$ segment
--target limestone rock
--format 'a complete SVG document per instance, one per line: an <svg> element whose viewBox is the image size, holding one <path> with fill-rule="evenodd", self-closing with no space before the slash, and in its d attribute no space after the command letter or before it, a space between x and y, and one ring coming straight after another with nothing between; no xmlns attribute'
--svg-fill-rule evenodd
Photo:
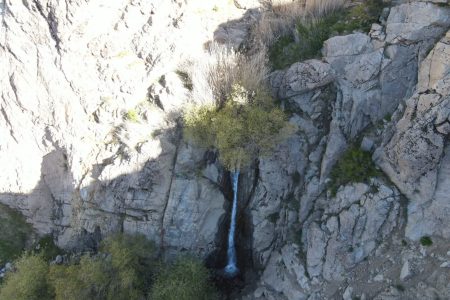
<svg viewBox="0 0 450 300"><path fill-rule="evenodd" d="M410 265L408 261L406 261L403 265L401 269L400 278L400 280L404 281L405 280L409 278L412 274L411 273Z"/></svg>
<svg viewBox="0 0 450 300"><path fill-rule="evenodd" d="M445 37L440 40L422 63L419 71L418 90L420 92L424 92L428 90L434 90L441 95L450 95L450 64L448 63L450 60L450 30L445 36Z"/></svg>
<svg viewBox="0 0 450 300"><path fill-rule="evenodd" d="M403 4L392 8L387 21L386 32L386 41L390 43L412 43L432 37L439 36L445 32L445 28L450 24L450 8L437 6L430 3L422 2L414 2L407 4Z"/></svg>
<svg viewBox="0 0 450 300"><path fill-rule="evenodd" d="M373 149L374 145L374 142L370 138L364 137L361 143L360 148L364 151L369 152Z"/></svg>
<svg viewBox="0 0 450 300"><path fill-rule="evenodd" d="M260 277L246 299L329 299L342 294L347 298L361 293L357 275L368 276L362 280L373 288L363 291L371 299L417 299L448 298L447 260L438 258L448 251L450 175L450 93L449 38L450 14L444 0L427 1L396 1L393 7L384 9L379 24L373 24L369 34L357 33L329 38L323 45L323 58L297 62L288 68L271 73L269 80L273 93L281 102L281 107L292 114L289 121L299 129L269 156L262 156L253 170L243 170L240 185L240 215L244 229L238 235L238 245L252 256L248 263ZM246 42L250 28L261 12L258 1L121 1L36 1L8 1L1 32L0 105L0 201L20 210L40 233L53 233L59 245L70 248L85 240L92 244L112 231L142 232L169 254L188 251L204 258L219 246L218 236L228 205L223 194L227 179L213 154L183 143L178 119L182 110L193 101L177 70L203 58L212 39L236 49ZM361 147L369 151L380 144L374 155L376 162L397 187L379 179L342 186L332 198L326 190L330 171L348 145L358 140L362 133L366 136ZM414 249L394 251L403 259L382 261L396 266L395 273L409 285L405 293L394 287L386 288L394 278L381 267L368 274L366 260L385 255L387 240L398 246L405 220L402 197L408 198L406 237L416 240L425 235L433 235L433 251L420 249L425 255L407 256ZM435 269L428 283L407 279L429 269L425 262ZM380 124L381 120L392 113L392 122ZM379 281L367 283L374 275Z"/></svg>
<svg viewBox="0 0 450 300"><path fill-rule="evenodd" d="M343 295L343 300L352 300L352 298L353 288L349 286L349 287L346 288Z"/></svg>
<svg viewBox="0 0 450 300"><path fill-rule="evenodd" d="M308 271L312 276L322 275L327 280L343 280L345 270L354 266L375 250L378 238L389 235L395 226L395 219L399 211L398 193L395 189L375 180L372 184L377 187L372 189L366 184L349 185L339 190L335 198L329 201L334 204L326 208L320 225L313 223L306 230L308 237L307 261Z"/></svg>
<svg viewBox="0 0 450 300"><path fill-rule="evenodd" d="M449 156L445 140L448 133L447 128L450 99L445 89L435 89L440 82L445 81L447 74L444 70L448 67L448 60L444 60L447 47L447 35L435 47L440 50L431 52L421 65L419 73L424 80L418 84L420 93L416 94L407 101L403 116L397 123L394 134L375 154L380 166L405 195L411 200L408 209L408 223L406 232L408 237L416 240L425 235L439 234L448 238L450 232L449 228L444 220L448 214L448 201L444 200L447 189L449 177L446 170ZM430 66L438 62L443 64L434 71Z"/></svg>
<svg viewBox="0 0 450 300"><path fill-rule="evenodd" d="M291 97L297 95L322 87L332 82L334 78L334 75L329 65L318 60L308 60L308 61L296 63L289 67L286 72L284 72L279 88L279 97L284 98Z"/></svg>
<svg viewBox="0 0 450 300"><path fill-rule="evenodd" d="M306 144L304 140L301 136L294 135L278 147L272 156L260 160L259 169L259 179L250 198L249 207L252 215L253 233L253 247L254 263L258 266L266 264L277 238L282 238L278 235L283 228L276 225L270 217L271 215L276 217L281 222L290 222L282 207L286 203L293 201L290 188L293 184L293 180L294 174L304 174L304 170L307 163L306 150Z"/></svg>
<svg viewBox="0 0 450 300"><path fill-rule="evenodd" d="M300 250L294 245L287 245L281 249L281 252L274 252L265 271L262 276L261 280L264 286L283 294L288 299L307 299L310 287L305 273L305 269L296 255L296 252Z"/></svg>
<svg viewBox="0 0 450 300"><path fill-rule="evenodd" d="M223 212L224 197L212 180L198 178L203 172L203 151L199 149L182 150L177 117L188 101L187 91L176 72L185 61L197 60L205 54L204 45L214 37L214 30L230 19L241 17L246 13L229 2L205 3L194 1L77 1L65 2L37 0L5 3L7 11L2 16L0 58L2 65L0 79L2 85L0 111L0 164L3 168L0 178L0 201L20 210L40 234L53 233L59 245L68 248L78 245L81 236L100 234L104 236L113 231L140 232L165 247L185 248L202 255L214 248L215 232ZM229 36L229 42L238 45L244 38L253 17L248 16L246 22L233 26L241 35ZM215 175L210 162L206 165L208 177L219 177L220 170ZM172 204L187 208L182 213Z"/></svg>

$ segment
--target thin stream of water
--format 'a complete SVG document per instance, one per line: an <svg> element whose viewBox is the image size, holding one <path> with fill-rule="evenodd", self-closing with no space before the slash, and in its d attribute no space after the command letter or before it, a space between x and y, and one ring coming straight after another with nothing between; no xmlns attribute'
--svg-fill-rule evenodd
<svg viewBox="0 0 450 300"><path fill-rule="evenodd" d="M236 214L237 216L237 202L239 171L235 171L230 174L232 182L233 192L233 202L232 209L230 226L228 238L227 260L227 264L224 270L227 276L232 277L236 275L239 271L237 264L237 260L235 244Z"/></svg>

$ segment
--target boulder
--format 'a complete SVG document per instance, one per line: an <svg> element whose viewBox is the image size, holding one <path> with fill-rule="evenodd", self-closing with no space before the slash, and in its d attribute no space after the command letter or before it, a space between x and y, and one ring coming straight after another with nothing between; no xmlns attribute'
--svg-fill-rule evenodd
<svg viewBox="0 0 450 300"><path fill-rule="evenodd" d="M423 2L412 2L414 3L402 4L392 8L387 20L386 31L386 41L389 43L413 43L431 38L438 37L444 33L450 24L450 8L443 6L438 6L431 3Z"/></svg>

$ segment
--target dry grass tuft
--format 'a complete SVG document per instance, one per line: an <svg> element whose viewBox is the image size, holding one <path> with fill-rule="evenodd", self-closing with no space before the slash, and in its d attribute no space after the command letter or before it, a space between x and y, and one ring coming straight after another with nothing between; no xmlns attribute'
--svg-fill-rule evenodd
<svg viewBox="0 0 450 300"><path fill-rule="evenodd" d="M329 14L337 11L341 9L345 6L346 2L345 0L308 0L307 2L306 0L305 11L307 15L307 16L315 19L319 19Z"/></svg>
<svg viewBox="0 0 450 300"><path fill-rule="evenodd" d="M295 26L298 22L304 22L313 20L317 20L325 16L342 8L346 5L346 0L267 0L265 4L266 9L262 14L259 20L252 31L252 41L259 48L272 46L279 37L285 36L293 33Z"/></svg>
<svg viewBox="0 0 450 300"><path fill-rule="evenodd" d="M197 104L211 104L213 99L215 106L222 106L224 102L230 95L235 84L241 85L249 91L256 91L264 86L269 72L267 55L265 51L255 52L252 56L247 56L243 54L225 46L217 44L211 44L208 55L201 61L196 62L187 68L193 83L192 97Z"/></svg>
<svg viewBox="0 0 450 300"><path fill-rule="evenodd" d="M296 25L300 22L310 22L328 14L343 7L346 0L267 0L264 4L265 9L251 31L250 42L251 46L245 54L236 51L232 48L214 43L209 46L207 55L203 57L201 61L196 61L182 67L182 71L188 73L192 83L191 97L196 105L211 105L222 106L231 93L233 85L239 84L249 91L256 91L265 87L269 71L268 49L277 42L280 37L289 36L296 36Z"/></svg>

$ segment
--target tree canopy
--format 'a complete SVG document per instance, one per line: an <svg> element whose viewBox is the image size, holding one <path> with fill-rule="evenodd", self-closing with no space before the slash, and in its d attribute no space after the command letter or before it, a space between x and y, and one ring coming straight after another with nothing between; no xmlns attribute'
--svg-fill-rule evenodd
<svg viewBox="0 0 450 300"><path fill-rule="evenodd" d="M50 299L51 292L50 294L48 279L47 281L48 265L42 255L34 255L26 254L16 261L15 266L16 271L9 273L4 284L0 288L0 299L3 300L11 299L22 300L33 300Z"/></svg>
<svg viewBox="0 0 450 300"><path fill-rule="evenodd" d="M267 91L263 89L256 91L249 91L240 85L235 83L227 100L221 107L211 106L201 106L192 108L185 113L184 118L185 129L184 134L187 139L203 147L215 147L219 153L219 159L224 166L230 170L236 170L250 165L254 158L267 154L281 141L287 137L293 130L293 126L288 123L287 116L280 108L276 107L274 101Z"/></svg>
<svg viewBox="0 0 450 300"><path fill-rule="evenodd" d="M189 300L193 299L200 300L209 300L216 299L217 295L213 287L208 282L209 274L207 269L196 259L184 257L180 259L168 268L165 268L158 277L153 287L150 299L157 300Z"/></svg>
<svg viewBox="0 0 450 300"><path fill-rule="evenodd" d="M104 300L132 300L157 299L164 300L179 299L183 300L214 299L216 295L209 280L209 273L200 261L187 257L180 258L172 265L159 260L153 243L141 235L130 235L118 234L110 237L102 242L101 252L95 254L75 255L67 258L63 264L49 264L42 253L36 254L26 253L14 263L14 271L8 272L4 282L0 282L0 300L77 300L81 299Z"/></svg>

